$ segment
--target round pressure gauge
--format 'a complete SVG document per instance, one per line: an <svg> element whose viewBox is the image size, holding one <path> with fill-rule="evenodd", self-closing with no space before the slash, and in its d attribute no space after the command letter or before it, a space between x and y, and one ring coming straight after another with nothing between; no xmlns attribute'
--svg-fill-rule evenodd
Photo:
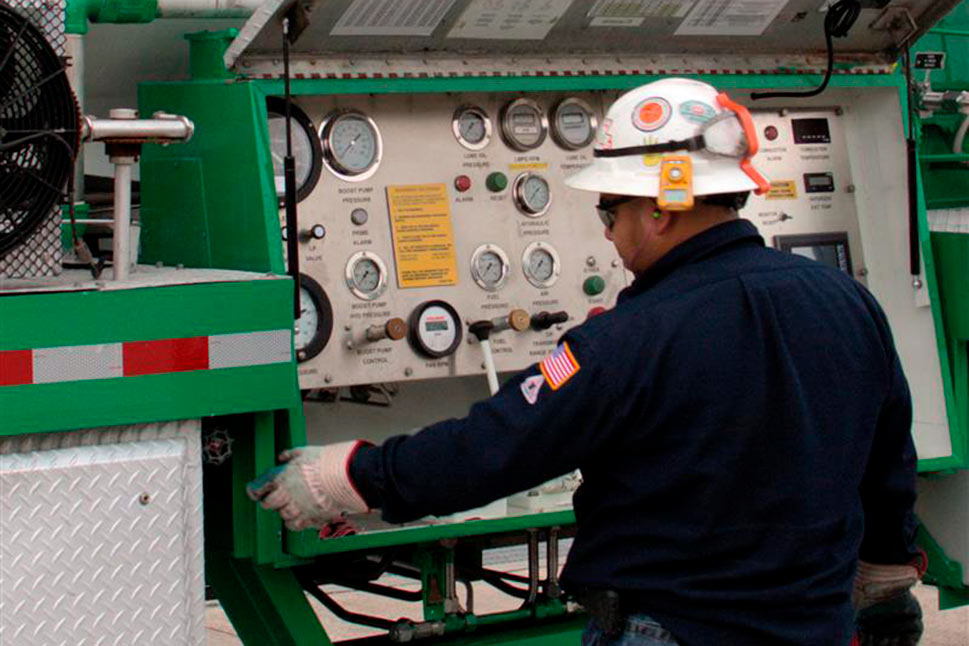
<svg viewBox="0 0 969 646"><path fill-rule="evenodd" d="M471 271L474 281L482 288L488 291L496 291L503 286L507 278L510 264L507 255L497 245L485 244L478 247L472 255L471 266Z"/></svg>
<svg viewBox="0 0 969 646"><path fill-rule="evenodd" d="M553 111L551 127L552 136L558 145L569 150L574 150L582 148L590 144L594 140L598 123L593 110L589 104L578 98L565 98L558 104Z"/></svg>
<svg viewBox="0 0 969 646"><path fill-rule="evenodd" d="M520 98L508 104L502 109L500 121L500 128L503 139L512 148L522 152L536 148L543 142L547 134L548 124L547 118L541 108L535 101L525 98Z"/></svg>
<svg viewBox="0 0 969 646"><path fill-rule="evenodd" d="M300 314L295 323L294 338L294 347L298 361L305 361L318 355L326 346L330 338L333 327L333 314L331 304L324 290L315 280L304 274L300 274Z"/></svg>
<svg viewBox="0 0 969 646"><path fill-rule="evenodd" d="M295 163L296 197L298 201L302 200L312 192L320 177L322 166L322 148L314 127L308 116L297 105L290 105L290 114L292 141L292 150ZM268 130L274 173L275 190L278 197L283 198L285 193L284 160L287 151L286 140L285 101L276 97L268 97L267 102Z"/></svg>
<svg viewBox="0 0 969 646"><path fill-rule="evenodd" d="M551 201L551 194L548 182L538 173L526 172L517 177L513 186L513 195L515 203L519 210L528 217L539 217L547 212Z"/></svg>
<svg viewBox="0 0 969 646"><path fill-rule="evenodd" d="M385 265L378 255L365 251L360 251L351 256L346 267L346 281L352 293L359 298L365 300L373 300L379 297L385 289L387 284L387 271Z"/></svg>
<svg viewBox="0 0 969 646"><path fill-rule="evenodd" d="M452 130L456 138L461 145L470 150L480 150L487 146L490 141L492 133L492 126L491 121L487 115L482 109L472 106L460 107L455 113L452 122Z"/></svg>
<svg viewBox="0 0 969 646"><path fill-rule="evenodd" d="M320 135L323 147L324 160L332 172L343 179L351 181L359 181L370 177L377 169L382 154L382 141L378 130L374 121L362 113L354 111L346 111L331 115L322 127Z"/></svg>
<svg viewBox="0 0 969 646"><path fill-rule="evenodd" d="M541 288L549 287L555 283L561 271L561 266L558 254L551 245L543 242L534 242L527 246L523 254L523 269L526 279L535 286Z"/></svg>
<svg viewBox="0 0 969 646"><path fill-rule="evenodd" d="M429 358L440 358L453 354L460 345L462 337L462 329L459 316L453 307L444 301L435 300L424 303L417 307L411 315L408 327L410 334L410 342L416 351Z"/></svg>

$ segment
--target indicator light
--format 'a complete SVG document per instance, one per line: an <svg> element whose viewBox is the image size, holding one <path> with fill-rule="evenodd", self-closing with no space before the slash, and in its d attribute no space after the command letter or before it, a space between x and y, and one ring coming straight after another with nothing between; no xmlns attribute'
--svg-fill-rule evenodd
<svg viewBox="0 0 969 646"><path fill-rule="evenodd" d="M455 178L454 183L455 189L460 192L465 192L471 188L472 182L470 178L466 175L460 175Z"/></svg>
<svg viewBox="0 0 969 646"><path fill-rule="evenodd" d="M779 135L779 131L774 125L770 125L765 128L764 133L765 138L769 141L775 141Z"/></svg>
<svg viewBox="0 0 969 646"><path fill-rule="evenodd" d="M486 186L490 192L500 192L506 189L508 185L508 178L504 173L498 172L492 172L486 179Z"/></svg>
<svg viewBox="0 0 969 646"><path fill-rule="evenodd" d="M605 289L606 284L603 278L598 275L593 275L586 279L583 284L583 290L586 295L591 296L595 296L602 293Z"/></svg>

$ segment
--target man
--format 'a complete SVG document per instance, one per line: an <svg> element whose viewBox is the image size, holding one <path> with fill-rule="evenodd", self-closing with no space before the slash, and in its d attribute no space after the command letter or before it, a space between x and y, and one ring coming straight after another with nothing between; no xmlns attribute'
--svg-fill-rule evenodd
<svg viewBox="0 0 969 646"><path fill-rule="evenodd" d="M855 586L858 606L902 598L916 579L913 514L915 466L909 393L884 315L871 295L849 276L818 263L765 248L754 227L736 215L751 190L763 191L767 183L751 166L757 140L749 113L707 84L669 78L626 93L611 107L598 134L595 163L569 180L571 187L600 193L599 214L620 257L636 278L612 310L566 332L555 354L508 382L494 397L473 406L467 418L433 424L411 437L398 436L378 447L355 443L300 449L282 456L289 466L251 488L252 496L280 513L291 529L320 526L344 513L380 508L386 521L399 522L475 507L580 468L585 480L573 499L579 529L561 580L592 612L587 641L603 644L625 632L625 644L844 646L852 636L852 583L860 554L865 563Z"/></svg>

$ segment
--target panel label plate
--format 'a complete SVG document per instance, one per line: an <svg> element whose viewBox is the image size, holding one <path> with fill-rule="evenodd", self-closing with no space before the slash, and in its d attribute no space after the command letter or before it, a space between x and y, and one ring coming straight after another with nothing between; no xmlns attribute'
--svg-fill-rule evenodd
<svg viewBox="0 0 969 646"><path fill-rule="evenodd" d="M454 285L458 283L457 265L446 183L387 186L387 194L398 282L400 288L412 288Z"/></svg>

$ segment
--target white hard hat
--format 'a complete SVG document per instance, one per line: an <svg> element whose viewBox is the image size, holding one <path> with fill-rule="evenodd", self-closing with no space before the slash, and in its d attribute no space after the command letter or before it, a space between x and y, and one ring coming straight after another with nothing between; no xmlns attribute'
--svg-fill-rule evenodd
<svg viewBox="0 0 969 646"><path fill-rule="evenodd" d="M766 192L770 184L750 165L750 159L757 151L757 140L749 112L707 83L683 78L670 78L651 83L625 93L611 106L598 130L594 150L595 160L591 165L568 178L565 185L581 190L622 195L658 197L661 161L664 153L677 153L691 157L693 168L693 194L698 196L749 191Z"/></svg>

